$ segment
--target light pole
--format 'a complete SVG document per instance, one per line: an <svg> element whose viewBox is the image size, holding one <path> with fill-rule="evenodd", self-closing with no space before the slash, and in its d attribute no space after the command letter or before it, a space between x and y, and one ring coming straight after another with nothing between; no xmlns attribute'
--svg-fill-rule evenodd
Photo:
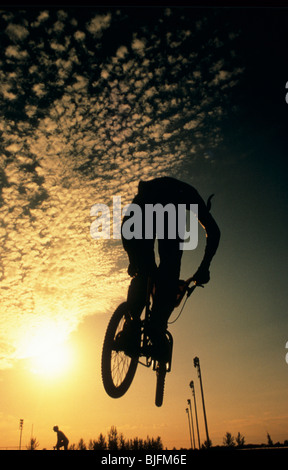
<svg viewBox="0 0 288 470"><path fill-rule="evenodd" d="M194 360L194 365L196 369L197 367L198 376L200 380L201 393L202 397L203 410L205 425L207 441L207 447L211 446L210 445L210 441L208 431L207 421L206 414L205 406L203 389L202 382L201 372L200 367L200 362L198 357L195 357Z"/></svg>
<svg viewBox="0 0 288 470"><path fill-rule="evenodd" d="M194 429L193 418L191 404L191 400L189 399L187 399L187 402L190 408L190 412L191 424L192 433L193 441L193 447L195 450L195 442Z"/></svg>
<svg viewBox="0 0 288 470"><path fill-rule="evenodd" d="M20 419L19 430L20 428L20 437L19 446L19 450L21 450L21 447L22 433L24 420L22 419Z"/></svg>
<svg viewBox="0 0 288 470"><path fill-rule="evenodd" d="M187 407L186 410L186 411L188 418L189 431L190 435L190 440L191 450L192 448L192 444L191 429L189 415L189 411Z"/></svg>
<svg viewBox="0 0 288 470"><path fill-rule="evenodd" d="M199 450L200 448L200 440L199 429L197 413L196 399L194 386L194 382L192 380L189 384L192 392L192 394L194 398L195 416L197 431L198 438Z"/></svg>

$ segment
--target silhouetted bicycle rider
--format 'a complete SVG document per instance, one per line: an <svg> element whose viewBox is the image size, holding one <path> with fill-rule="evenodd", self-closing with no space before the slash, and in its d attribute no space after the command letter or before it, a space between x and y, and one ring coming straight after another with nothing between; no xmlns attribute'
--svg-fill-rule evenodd
<svg viewBox="0 0 288 470"><path fill-rule="evenodd" d="M166 219L163 239L158 239L159 266L156 265L154 248L156 236L155 231L151 239L145 238L145 204L160 204L164 206L171 204L177 207L181 204L186 204L186 210L190 210L190 204L198 204L198 220L206 232L206 246L203 259L193 278L198 284L207 284L210 279L209 269L211 261L217 250L220 237L220 231L215 221L209 211L209 202L208 207L195 188L188 184L171 177L162 177L147 181L140 181L137 194L131 204L137 204L142 210L142 238L135 238L127 239L123 234L123 225L132 215L125 216L122 223L122 242L129 258L128 274L133 278L130 284L127 299L135 318L139 317L145 305L148 276L155 281L155 292L151 316L150 337L157 350L159 345L159 350L165 349L166 339L165 333L168 320L175 306L178 289L181 264L182 250L180 246L181 239L176 229L176 238L172 239L168 237L167 217Z"/></svg>

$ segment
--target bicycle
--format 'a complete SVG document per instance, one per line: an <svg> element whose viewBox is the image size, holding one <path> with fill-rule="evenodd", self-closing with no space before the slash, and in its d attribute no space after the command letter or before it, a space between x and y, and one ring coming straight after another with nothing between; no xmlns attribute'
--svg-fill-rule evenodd
<svg viewBox="0 0 288 470"><path fill-rule="evenodd" d="M147 293L145 306L140 319L133 319L133 313L129 311L129 307L127 302L121 303L115 311L112 316L107 327L103 344L101 366L102 381L106 392L111 398L120 398L126 393L133 381L137 368L138 364L148 367L152 367L153 371L156 371L156 383L155 406L162 407L166 373L171 371L173 340L172 334L166 329L166 336L169 346L169 353L166 360L157 359L154 354L147 327L151 314L151 300L153 303L153 292L154 286L152 281L149 277L147 285ZM179 281L179 290L176 301L175 307L179 306L186 293L186 299L178 316L172 323L176 321L182 312L186 302L197 286L204 286L196 284L192 277L184 281ZM124 344L121 340L124 331L130 333L131 342ZM189 287L192 281L193 285Z"/></svg>

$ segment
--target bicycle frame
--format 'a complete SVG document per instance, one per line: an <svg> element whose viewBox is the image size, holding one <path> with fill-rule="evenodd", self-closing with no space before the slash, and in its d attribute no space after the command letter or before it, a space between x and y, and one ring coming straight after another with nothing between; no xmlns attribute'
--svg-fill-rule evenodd
<svg viewBox="0 0 288 470"><path fill-rule="evenodd" d="M154 285L151 277L148 277L147 288L145 307L145 315L143 320L141 320L141 340L140 353L140 357L146 357L146 363L144 363L139 360L138 362L142 365L149 367L151 366L153 359L148 355L149 342L149 338L147 334L147 326L150 318L151 312L150 308L152 291Z"/></svg>
<svg viewBox="0 0 288 470"><path fill-rule="evenodd" d="M145 315L143 320L140 321L142 322L141 329L141 336L140 357L146 357L146 363L139 361L138 362L142 365L149 367L153 364L153 370L156 370L156 362L149 354L149 337L147 333L147 326L150 318L151 312L150 306L151 304L151 297L153 297L153 293L154 283L150 276L147 283L147 290L145 308ZM175 306L179 306L186 292L187 296L185 302L190 296L197 286L192 277L183 282L183 292L178 298ZM171 333L170 333L167 328L166 332L171 346L171 352L169 360L166 365L166 371L169 372L171 371L172 356L173 344L173 338ZM190 288L189 285L192 281L194 283Z"/></svg>

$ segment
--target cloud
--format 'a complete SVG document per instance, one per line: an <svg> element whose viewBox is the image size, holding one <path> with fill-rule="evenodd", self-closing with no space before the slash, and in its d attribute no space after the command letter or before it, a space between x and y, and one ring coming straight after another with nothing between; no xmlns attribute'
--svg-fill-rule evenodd
<svg viewBox="0 0 288 470"><path fill-rule="evenodd" d="M12 100L14 100L17 96L15 93L11 92L11 84L7 83L2 83L0 86L0 91L5 99Z"/></svg>
<svg viewBox="0 0 288 470"><path fill-rule="evenodd" d="M39 16L37 18L38 25L39 25L44 22L49 18L49 13L46 9L45 11L40 12Z"/></svg>
<svg viewBox="0 0 288 470"><path fill-rule="evenodd" d="M142 54L145 48L146 42L145 38L138 39L140 38L135 37L132 42L131 44L131 48L138 53Z"/></svg>
<svg viewBox="0 0 288 470"><path fill-rule="evenodd" d="M11 45L9 46L8 46L5 52L5 55L9 58L15 58L20 60L28 57L28 55L27 51L23 50L21 50L19 46Z"/></svg>
<svg viewBox="0 0 288 470"><path fill-rule="evenodd" d="M86 37L86 35L83 31L79 31L79 30L75 32L74 35L75 39L78 41L84 41Z"/></svg>
<svg viewBox="0 0 288 470"><path fill-rule="evenodd" d="M108 14L99 15L99 14L89 21L87 25L87 29L93 36L98 38L102 36L103 32L110 26L112 16L110 12L106 13Z"/></svg>
<svg viewBox="0 0 288 470"><path fill-rule="evenodd" d="M128 54L128 50L126 46L120 46L117 51L116 54L116 56L120 58L120 59L124 59L127 55Z"/></svg>
<svg viewBox="0 0 288 470"><path fill-rule="evenodd" d="M21 25L17 24L10 23L6 28L5 32L12 41L16 42L21 41L27 38L28 35L29 37L29 30L25 27Z"/></svg>
<svg viewBox="0 0 288 470"><path fill-rule="evenodd" d="M45 88L45 84L43 83L37 83L33 85L32 89L38 98L43 97L46 93Z"/></svg>

